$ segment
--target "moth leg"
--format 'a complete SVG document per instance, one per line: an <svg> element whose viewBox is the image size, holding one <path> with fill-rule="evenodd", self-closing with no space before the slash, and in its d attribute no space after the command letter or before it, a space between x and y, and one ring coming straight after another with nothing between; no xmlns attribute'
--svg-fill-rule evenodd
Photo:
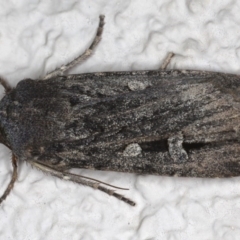
<svg viewBox="0 0 240 240"><path fill-rule="evenodd" d="M6 93L9 93L12 89L6 80L1 77L0 78L0 83L4 88Z"/></svg>
<svg viewBox="0 0 240 240"><path fill-rule="evenodd" d="M0 204L4 201L11 191L13 189L15 181L16 181L17 177L17 160L15 156L13 154L12 157L12 162L13 170L12 177L10 183L9 183L7 188L3 194L0 199Z"/></svg>
<svg viewBox="0 0 240 240"><path fill-rule="evenodd" d="M184 149L182 145L184 139L182 133L179 133L169 138L168 139L169 153L171 157L174 161L175 162L181 163L186 162L188 158L188 154L187 153Z"/></svg>
<svg viewBox="0 0 240 240"><path fill-rule="evenodd" d="M103 30L104 22L104 15L100 15L99 18L99 24L96 35L92 43L88 49L81 55L69 63L60 67L46 75L43 79L44 80L46 80L54 77L61 76L68 70L75 66L76 65L81 63L91 56L94 50L98 44L100 42Z"/></svg>
<svg viewBox="0 0 240 240"><path fill-rule="evenodd" d="M92 188L97 189L108 194L109 195L113 196L118 199L132 206L135 206L135 202L130 199L127 198L122 195L115 192L115 191L100 185L100 183L95 181L88 180L84 180L83 177L75 174L73 174L66 172L60 171L40 163L29 161L31 165L32 165L38 169L43 171L44 172L49 173L54 176L64 180L70 181L83 185L88 186Z"/></svg>
<svg viewBox="0 0 240 240"><path fill-rule="evenodd" d="M162 70L166 70L167 67L171 60L175 54L171 52L170 54L169 52L161 67L159 68Z"/></svg>

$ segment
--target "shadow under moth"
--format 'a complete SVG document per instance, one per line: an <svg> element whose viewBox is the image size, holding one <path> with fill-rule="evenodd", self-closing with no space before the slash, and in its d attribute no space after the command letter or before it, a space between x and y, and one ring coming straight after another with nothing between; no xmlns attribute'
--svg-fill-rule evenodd
<svg viewBox="0 0 240 240"><path fill-rule="evenodd" d="M1 79L1 83L5 89L6 93L0 103L0 142L8 147L12 152L13 175L10 182L0 201L4 200L10 192L17 178L17 161L25 161L45 172L62 179L71 181L103 191L131 205L136 205L133 201L112 190L113 186L91 178L70 173L70 168L82 168L172 176L191 177L232 177L240 175L240 76L213 72L182 70L165 70L173 54L169 55L160 70L148 71L91 73L71 75L63 75L67 70L89 57L97 45L101 38L104 22L104 15L100 17L97 33L91 46L80 56L68 64L57 69L38 80L25 79L19 82L16 88L11 88L5 80Z"/></svg>

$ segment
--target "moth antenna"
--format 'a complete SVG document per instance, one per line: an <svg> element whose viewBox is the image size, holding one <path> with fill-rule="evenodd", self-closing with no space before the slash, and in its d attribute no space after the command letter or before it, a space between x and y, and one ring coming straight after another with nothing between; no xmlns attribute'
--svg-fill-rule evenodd
<svg viewBox="0 0 240 240"><path fill-rule="evenodd" d="M118 199L132 206L135 206L136 204L135 202L130 199L125 197L125 196L122 195L117 193L114 191L103 186L99 185L97 189L108 194L108 195L113 196Z"/></svg>
<svg viewBox="0 0 240 240"><path fill-rule="evenodd" d="M8 185L5 191L1 197L0 200L0 204L4 201L11 191L13 189L15 181L17 180L17 160L15 156L13 154L12 156L12 161L13 171L12 175L11 180Z"/></svg>
<svg viewBox="0 0 240 240"><path fill-rule="evenodd" d="M102 184L118 189L123 190L129 190L128 188L124 188L109 184L105 182L98 180L97 179L85 176L71 173L65 172L64 172L65 174L70 175L77 177L88 179Z"/></svg>
<svg viewBox="0 0 240 240"><path fill-rule="evenodd" d="M9 84L4 78L0 77L0 83L4 88L5 89L5 93L9 93L12 89Z"/></svg>
<svg viewBox="0 0 240 240"><path fill-rule="evenodd" d="M97 189L108 194L109 195L114 197L132 206L135 206L136 203L130 199L127 198L120 194L119 194L112 190L100 185L101 183L102 182L94 179L93 178L94 182L82 179L80 178L85 178L90 179L92 178L84 177L80 177L80 175L73 174L60 171L40 163L29 161L30 164L34 166L38 169L42 170L44 172L49 173L54 176L64 180L70 181L83 185L88 186L92 188ZM112 185L108 184L106 184L110 186Z"/></svg>
<svg viewBox="0 0 240 240"><path fill-rule="evenodd" d="M105 16L104 15L100 15L99 18L99 23L96 35L95 36L93 41L88 49L82 54L76 58L72 61L65 65L64 65L49 73L42 79L45 80L55 77L64 75L64 71L65 72L73 67L78 64L80 64L85 61L85 60L91 56L94 50L98 44L100 42L103 30L104 24L105 24L104 21Z"/></svg>
<svg viewBox="0 0 240 240"><path fill-rule="evenodd" d="M169 53L168 54L161 67L159 68L162 70L166 70L167 67L171 60L174 56L175 54L171 52Z"/></svg>

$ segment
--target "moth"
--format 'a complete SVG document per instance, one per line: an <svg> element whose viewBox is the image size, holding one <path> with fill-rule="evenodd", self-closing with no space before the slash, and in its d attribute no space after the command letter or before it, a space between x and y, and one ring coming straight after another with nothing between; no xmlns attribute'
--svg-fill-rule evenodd
<svg viewBox="0 0 240 240"><path fill-rule="evenodd" d="M97 33L90 47L80 56L68 64L57 69L38 80L25 79L19 82L16 88L11 88L5 80L1 79L1 83L5 89L6 93L0 103L0 142L8 147L12 152L13 175L10 182L0 201L4 200L10 192L17 178L17 163L24 160L37 168L56 177L92 187L107 193L131 205L136 205L133 201L107 187L100 181L68 172L73 168L87 168L91 169L186 177L232 177L240 175L240 76L213 72L182 70L165 70L173 54L169 55L161 69L153 71L111 72L105 72L70 75L64 75L70 68L83 61L91 55L101 38L104 22L104 15L100 17Z"/></svg>

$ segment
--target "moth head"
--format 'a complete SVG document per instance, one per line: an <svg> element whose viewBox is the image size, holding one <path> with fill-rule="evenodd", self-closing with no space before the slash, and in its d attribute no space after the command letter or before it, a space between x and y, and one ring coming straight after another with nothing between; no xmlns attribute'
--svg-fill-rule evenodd
<svg viewBox="0 0 240 240"><path fill-rule="evenodd" d="M12 153L12 159L13 171L11 180L8 185L5 191L0 198L0 204L4 201L9 194L13 188L15 182L17 178L17 159ZM0 123L0 143L1 143L5 145L10 148L9 143L8 145L6 134L4 130L4 128ZM4 87L6 95L12 91L12 89L8 83L7 81L0 77L0 84ZM3 113L4 115L4 112Z"/></svg>
<svg viewBox="0 0 240 240"><path fill-rule="evenodd" d="M4 130L4 126L1 124L2 120L1 118L3 117L3 118L7 116L7 114L6 110L1 109L1 106L0 109L0 143L4 144L5 145L9 148L11 149L9 144L8 143L6 134ZM9 84L4 78L0 76L0 85L2 85L5 91L5 95L0 101L2 107L2 103L4 106L4 98L6 101L6 97L11 93L13 89ZM6 123L6 120L5 121Z"/></svg>

